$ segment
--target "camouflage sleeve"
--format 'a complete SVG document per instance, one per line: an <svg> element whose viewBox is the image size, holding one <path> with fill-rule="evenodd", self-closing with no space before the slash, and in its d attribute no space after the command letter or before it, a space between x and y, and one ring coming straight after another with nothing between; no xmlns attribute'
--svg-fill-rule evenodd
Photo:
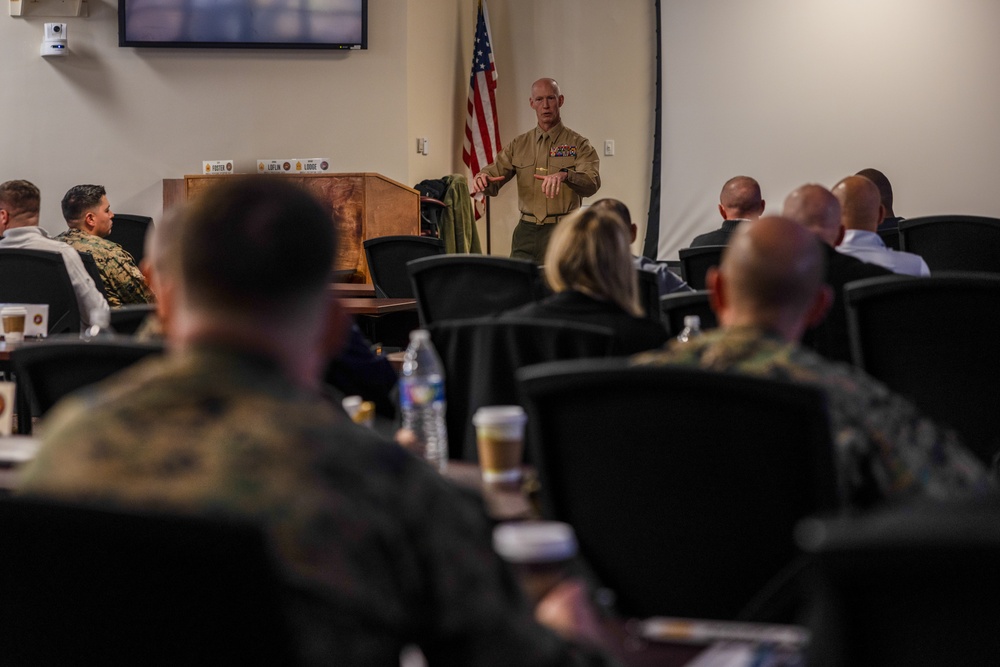
<svg viewBox="0 0 1000 667"><path fill-rule="evenodd" d="M120 305L153 303L155 298L148 286L144 277L136 265L131 255L123 249L118 249L110 254L109 258L105 265L105 280L110 302L112 291L117 297Z"/></svg>

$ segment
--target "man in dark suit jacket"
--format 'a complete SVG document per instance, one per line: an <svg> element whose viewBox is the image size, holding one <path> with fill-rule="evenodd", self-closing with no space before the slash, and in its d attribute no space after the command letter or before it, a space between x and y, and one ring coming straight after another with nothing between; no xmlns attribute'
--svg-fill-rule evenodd
<svg viewBox="0 0 1000 667"><path fill-rule="evenodd" d="M765 202L762 198L759 184L755 179L744 176L737 176L726 182L722 189L718 209L724 221L720 229L697 236L692 240L690 247L713 245L727 245L730 236L737 226L743 222L758 219L765 209Z"/></svg>
<svg viewBox="0 0 1000 667"><path fill-rule="evenodd" d="M805 332L802 342L831 360L851 363L851 358L847 322L847 308L844 297L844 284L865 278L892 275L890 271L879 266L866 263L838 252L834 249L843 238L845 230L841 223L840 204L836 197L822 185L808 184L795 189L785 200L783 216L791 219L811 230L822 241L826 260L826 282L834 291L834 300L823 322Z"/></svg>

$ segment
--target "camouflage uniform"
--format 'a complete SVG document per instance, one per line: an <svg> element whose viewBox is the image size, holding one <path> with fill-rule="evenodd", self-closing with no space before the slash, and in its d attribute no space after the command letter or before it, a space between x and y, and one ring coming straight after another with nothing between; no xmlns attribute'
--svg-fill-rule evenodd
<svg viewBox="0 0 1000 667"><path fill-rule="evenodd" d="M295 626L308 664L398 665L401 645L417 642L433 665L563 665L604 664L604 658L569 645L537 624L511 576L491 549L489 526L479 503L401 448L354 424L322 396L293 386L268 359L206 347L138 364L110 381L63 402L44 423L43 447L23 478L22 493L166 508L199 514L250 516L261 519L287 570Z"/></svg>
<svg viewBox="0 0 1000 667"><path fill-rule="evenodd" d="M132 256L118 244L98 236L89 234L77 229L70 229L58 235L56 239L66 242L80 252L87 252L92 255L98 267L107 295L108 304L112 307L118 307L122 305L152 303L155 299Z"/></svg>
<svg viewBox="0 0 1000 667"><path fill-rule="evenodd" d="M826 392L842 488L848 502L862 507L880 499L920 495L942 498L986 491L990 488L986 473L978 460L962 446L953 432L941 429L929 420L920 416L914 406L877 381L851 366L830 362L812 351L752 328L730 327L709 332L685 344L674 341L666 350L644 353L633 358L633 363L645 365L670 364L696 366L715 371L734 372L818 385ZM719 406L720 413L724 413L726 406Z"/></svg>

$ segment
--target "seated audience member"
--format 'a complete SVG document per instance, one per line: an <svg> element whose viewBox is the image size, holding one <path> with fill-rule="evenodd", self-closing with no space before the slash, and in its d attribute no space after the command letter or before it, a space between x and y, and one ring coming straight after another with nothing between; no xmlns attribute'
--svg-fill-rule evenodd
<svg viewBox="0 0 1000 667"><path fill-rule="evenodd" d="M797 344L804 330L821 318L830 301L830 288L822 283L824 251L811 232L793 221L782 218L764 218L735 232L719 268L708 273L713 308L721 326L687 343L673 343L667 350L636 356L635 364L677 364L724 372L742 373L816 385L826 391L843 499L861 508L881 499L899 499L921 496L945 498L990 490L987 475L979 461L959 443L956 435L921 417L913 405L852 366L832 362Z"/></svg>
<svg viewBox="0 0 1000 667"><path fill-rule="evenodd" d="M656 275L660 296L676 292L682 292L693 291L682 278L670 270L666 263L653 260L643 256L633 256L633 261L636 268ZM637 235L637 226L632 222L629 210L625 204L618 199L606 198L594 202L589 208L614 211L623 221L629 230L630 238L630 244L635 242Z"/></svg>
<svg viewBox="0 0 1000 667"><path fill-rule="evenodd" d="M845 231L841 221L840 204L830 191L820 185L808 184L800 187L791 193L784 202L783 216L802 225L815 234L821 242L825 260L825 271L824 280L834 291L832 304L825 318L818 324L808 329L802 339L803 344L814 349L831 360L851 363L851 357L847 324L847 309L844 297L844 284L865 278L892 275L891 271L876 265L863 262L848 255L837 252L835 248L842 239Z"/></svg>
<svg viewBox="0 0 1000 667"><path fill-rule="evenodd" d="M55 240L39 227L40 193L36 186L26 180L14 180L0 184L0 226L5 230L0 243L0 249L24 249L46 251L60 254L66 266L75 294L83 326L92 325L91 314L97 311L109 311L108 304L87 272L77 251L65 244Z"/></svg>
<svg viewBox="0 0 1000 667"><path fill-rule="evenodd" d="M604 657L566 641L536 623L507 570L494 553L482 507L422 461L350 420L321 396L320 380L327 361L346 336L346 318L327 288L336 245L329 213L305 192L282 180L250 177L227 179L157 226L156 290L169 352L63 402L47 417L41 450L24 475L21 493L119 506L140 506L200 515L250 517L260 521L284 566L293 625L306 665L397 665L403 645L418 643L431 665L604 665ZM537 612L558 628L597 637L599 625L578 584L556 589Z"/></svg>
<svg viewBox="0 0 1000 667"><path fill-rule="evenodd" d="M873 168L868 168L858 171L856 175L865 177L872 181L877 187L879 191L881 203L885 210L883 220L878 227L878 231L898 228L898 225L904 218L896 216L893 209L893 192L891 184L883 172Z"/></svg>
<svg viewBox="0 0 1000 667"><path fill-rule="evenodd" d="M388 421L396 417L396 400L393 393L398 377L389 360L372 352L370 344L356 324L352 324L347 340L341 351L331 360L324 373L324 382L340 392L342 396L330 396L339 403L344 396L358 395L375 403L377 413ZM146 239L144 257L141 270L154 295L159 291L155 266L160 260L159 255L160 249L156 234L149 234ZM161 314L152 312L141 324L134 335L139 340L162 340L164 336ZM177 214L172 211L167 213L168 217ZM162 224L172 224L165 220Z"/></svg>
<svg viewBox="0 0 1000 667"><path fill-rule="evenodd" d="M55 237L81 252L87 252L92 255L99 270L109 305L115 307L131 304L151 303L154 297L132 256L119 244L106 239L112 228L114 216L103 185L76 185L67 192L61 202L62 212L69 229Z"/></svg>
<svg viewBox="0 0 1000 667"><path fill-rule="evenodd" d="M544 272L547 281L554 294L540 301L524 305L505 314L510 317L580 322L608 327L614 331L616 351L621 354L629 354L662 346L669 336L663 326L643 316L638 300L637 278L630 251L626 225L618 215L607 208L590 207L571 214L557 224L545 255Z"/></svg>
<svg viewBox="0 0 1000 667"><path fill-rule="evenodd" d="M844 178L831 191L841 204L841 220L846 230L843 240L837 247L838 252L852 256L862 261L881 266L895 273L916 276L929 276L930 272L926 262L918 255L888 248L876 232L884 216L884 211L877 186L867 178L855 175Z"/></svg>
<svg viewBox="0 0 1000 667"><path fill-rule="evenodd" d="M755 179L744 176L737 176L726 182L722 188L718 209L724 221L720 229L697 236L691 241L690 247L713 245L726 245L731 235L741 223L758 219L765 209L766 202L762 198L760 187Z"/></svg>

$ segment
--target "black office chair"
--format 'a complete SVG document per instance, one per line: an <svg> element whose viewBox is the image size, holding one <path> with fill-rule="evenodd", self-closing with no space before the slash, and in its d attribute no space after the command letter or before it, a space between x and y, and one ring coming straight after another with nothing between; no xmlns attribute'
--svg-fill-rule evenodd
<svg viewBox="0 0 1000 667"><path fill-rule="evenodd" d="M386 298L414 298L413 288L405 265L412 260L445 254L444 242L437 238L407 235L394 235L365 240L363 244L370 273L377 297Z"/></svg>
<svg viewBox="0 0 1000 667"><path fill-rule="evenodd" d="M658 323L662 322L660 307L660 300L659 287L656 274L641 269L637 269L639 300L644 310L646 317Z"/></svg>
<svg viewBox="0 0 1000 667"><path fill-rule="evenodd" d="M73 335L21 346L10 353L11 366L17 381L19 428L20 433L31 433L31 416L40 417L61 399L76 390L102 380L150 355L163 353L164 347L159 343L142 343L125 338L113 337L85 342Z"/></svg>
<svg viewBox="0 0 1000 667"><path fill-rule="evenodd" d="M80 257L85 269L90 277L94 281L96 289L107 301L107 292L99 269L93 256L90 252L79 252Z"/></svg>
<svg viewBox="0 0 1000 667"><path fill-rule="evenodd" d="M683 248L678 251L682 272L682 277L693 290L706 290L706 273L710 267L719 265L722 253L726 246L699 246L691 248Z"/></svg>
<svg viewBox="0 0 1000 667"><path fill-rule="evenodd" d="M942 665L1000 665L1000 605L996 604L1000 583L1000 510L996 497L956 502L921 503L849 520L804 521L797 530L799 545L814 558L809 598L813 608L807 622L813 632L806 661L812 667L938 667Z"/></svg>
<svg viewBox="0 0 1000 667"><path fill-rule="evenodd" d="M156 304L128 304L123 306L111 309L110 314L110 324L111 328L115 333L123 335L131 335L135 333L147 318L156 313Z"/></svg>
<svg viewBox="0 0 1000 667"><path fill-rule="evenodd" d="M130 253L138 266L144 257L146 236L154 228L153 218L146 216L115 213L111 231L106 238L122 246L126 251Z"/></svg>
<svg viewBox="0 0 1000 667"><path fill-rule="evenodd" d="M522 367L547 361L608 356L614 348L614 334L611 329L581 323L515 319L511 318L498 319L486 318L435 322L429 328L433 343L441 358L445 369L445 383L448 401L446 413L450 458L479 461L475 435L471 419L476 410L481 406L521 404L515 377L516 370Z"/></svg>
<svg viewBox="0 0 1000 667"><path fill-rule="evenodd" d="M922 278L890 277L867 279L847 284L844 291L854 363L895 391L909 398L928 416L957 430L965 443L984 463L989 464L1000 449L1000 414L990 406L1000 366L1000 276L952 272Z"/></svg>
<svg viewBox="0 0 1000 667"><path fill-rule="evenodd" d="M49 304L48 334L80 331L81 321L78 302L63 259L59 253L24 249L0 249L0 302Z"/></svg>
<svg viewBox="0 0 1000 667"><path fill-rule="evenodd" d="M517 373L527 407L532 455L539 472L544 515L570 523L577 533L581 555L601 583L615 592L621 614L643 617L659 615L720 619L787 620L780 581L794 570L793 526L800 518L837 507L837 488L825 398L820 389L768 379L674 367L629 367L623 359L558 362L525 368Z"/></svg>
<svg viewBox="0 0 1000 667"><path fill-rule="evenodd" d="M900 250L900 234L898 226L893 228L885 229L881 229L877 231L878 236L879 236L888 248L895 250Z"/></svg>
<svg viewBox="0 0 1000 667"><path fill-rule="evenodd" d="M26 498L0 499L0 637L5 665L130 664L155 665L210 664L299 665L289 624L286 620L276 561L259 526L233 519L211 519L146 512L108 509Z"/></svg>
<svg viewBox="0 0 1000 667"><path fill-rule="evenodd" d="M665 295L659 301L663 323L669 334L675 338L684 329L684 318L689 315L695 315L699 317L702 330L718 327L717 318L710 305L708 291L703 290L692 292L682 292Z"/></svg>
<svg viewBox="0 0 1000 667"><path fill-rule="evenodd" d="M915 253L923 257L932 272L946 270L1000 272L1000 219L976 216L946 215L914 218L899 222L900 248L905 251Z"/></svg>
<svg viewBox="0 0 1000 667"><path fill-rule="evenodd" d="M417 302L419 321L424 328L434 322L452 319L469 319L500 313L541 298L544 290L538 268L532 261L481 255L446 255L437 257L429 257L408 262L407 267Z"/></svg>

